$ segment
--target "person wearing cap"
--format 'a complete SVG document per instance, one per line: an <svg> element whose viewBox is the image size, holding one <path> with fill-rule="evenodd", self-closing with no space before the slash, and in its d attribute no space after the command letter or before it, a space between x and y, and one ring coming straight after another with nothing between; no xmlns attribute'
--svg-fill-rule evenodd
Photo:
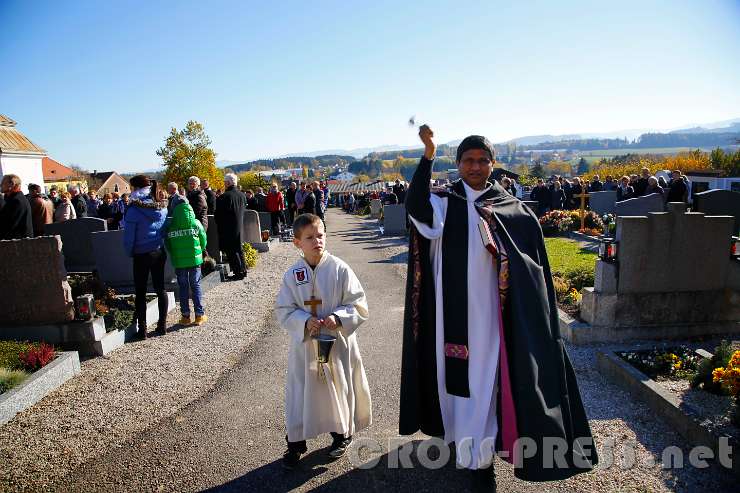
<svg viewBox="0 0 740 493"><path fill-rule="evenodd" d="M156 202L157 194L148 176L136 175L129 180L132 190L124 216L124 250L133 260L133 270L135 290L135 313L138 326L138 337L145 340L147 336L146 305L147 284L150 274L155 292L157 296L159 313L156 331L160 336L166 334L166 321L168 301L164 288L164 272L167 255L164 248L164 238L166 233L167 203Z"/></svg>
<svg viewBox="0 0 740 493"><path fill-rule="evenodd" d="M597 461L592 435L579 393L575 375L560 336L555 295L541 229L535 214L523 203L505 191L498 183L489 181L495 159L494 147L485 137L474 135L465 138L457 148L456 160L460 178L445 188L431 189L432 166L436 150L432 130L424 124L419 133L425 149L404 201L411 220L408 272L403 337L399 433L406 436L419 431L455 444L457 465L472 470L472 489L495 491L494 453L515 464L514 473L518 478L531 481L561 480L592 469ZM525 454L517 453L518 439L528 439L532 445ZM562 445L563 456L553 457L552 440Z"/></svg>

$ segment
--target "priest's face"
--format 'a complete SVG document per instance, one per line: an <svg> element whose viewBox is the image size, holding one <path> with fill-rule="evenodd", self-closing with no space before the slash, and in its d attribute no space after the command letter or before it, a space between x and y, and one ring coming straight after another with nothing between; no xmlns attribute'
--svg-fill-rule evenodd
<svg viewBox="0 0 740 493"><path fill-rule="evenodd" d="M488 152L482 149L471 149L462 153L458 166L460 176L467 185L476 190L483 190L492 171L493 167L493 161Z"/></svg>

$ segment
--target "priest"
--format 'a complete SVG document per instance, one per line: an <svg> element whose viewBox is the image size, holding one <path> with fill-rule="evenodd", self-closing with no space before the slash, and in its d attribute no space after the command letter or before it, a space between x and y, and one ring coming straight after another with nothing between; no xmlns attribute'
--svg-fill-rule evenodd
<svg viewBox="0 0 740 493"><path fill-rule="evenodd" d="M460 179L445 188L431 188L432 166L436 150L431 129L424 124L419 133L425 149L406 196L406 205L411 221L408 274L405 306L399 432L405 436L419 431L455 444L458 465L473 470L473 485L496 491L492 457L495 453L514 465L517 478L532 481L560 480L592 469L598 459L575 377L560 334L555 296L541 229L535 214L498 184L488 182L495 160L494 146L483 136L469 136L458 145L456 158Z"/></svg>

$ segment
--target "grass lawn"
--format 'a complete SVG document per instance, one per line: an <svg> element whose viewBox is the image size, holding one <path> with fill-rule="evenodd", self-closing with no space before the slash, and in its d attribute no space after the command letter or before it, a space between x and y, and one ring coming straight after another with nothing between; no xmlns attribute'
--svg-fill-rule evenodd
<svg viewBox="0 0 740 493"><path fill-rule="evenodd" d="M593 272L595 268L595 262L597 255L579 246L578 242L567 238L553 237L555 238L545 238L545 244L552 273L564 273L575 268L587 268Z"/></svg>

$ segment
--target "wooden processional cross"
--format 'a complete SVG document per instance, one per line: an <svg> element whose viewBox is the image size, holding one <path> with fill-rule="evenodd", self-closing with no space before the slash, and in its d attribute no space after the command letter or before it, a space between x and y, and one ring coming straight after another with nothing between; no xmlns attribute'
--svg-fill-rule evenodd
<svg viewBox="0 0 740 493"><path fill-rule="evenodd" d="M313 316L318 318L317 306L321 305L322 304L322 300L320 299L316 299L314 295L312 295L310 300L304 302L304 306L309 306L311 307L310 311Z"/></svg>
<svg viewBox="0 0 740 493"><path fill-rule="evenodd" d="M579 213L580 217L580 232L585 228L585 200L589 197L589 193L583 192L581 194L575 195L572 197L581 199L580 204L580 209Z"/></svg>

